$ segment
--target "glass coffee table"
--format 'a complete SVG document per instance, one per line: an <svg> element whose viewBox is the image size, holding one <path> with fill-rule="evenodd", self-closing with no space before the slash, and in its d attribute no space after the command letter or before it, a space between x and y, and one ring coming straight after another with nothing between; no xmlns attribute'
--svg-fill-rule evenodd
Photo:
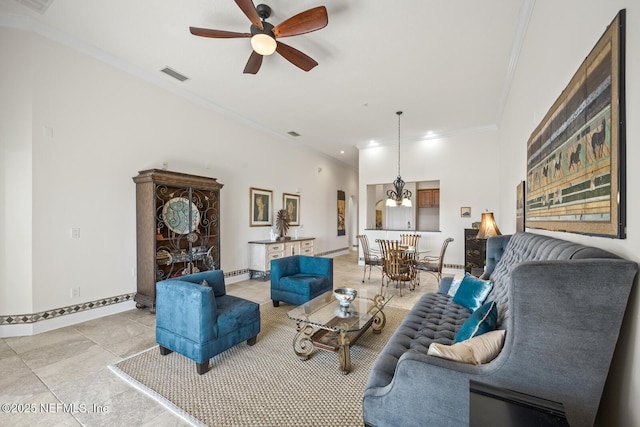
<svg viewBox="0 0 640 427"><path fill-rule="evenodd" d="M393 295L375 290L362 289L358 291L357 295L348 307L341 306L332 291L323 294L292 310L287 313L289 318L296 321L297 331L293 341L293 348L296 355L302 360L307 360L315 347L338 353L340 371L345 375L351 371L350 346L354 344L364 332L371 328L374 334L379 334L385 325L386 319L383 309Z"/></svg>

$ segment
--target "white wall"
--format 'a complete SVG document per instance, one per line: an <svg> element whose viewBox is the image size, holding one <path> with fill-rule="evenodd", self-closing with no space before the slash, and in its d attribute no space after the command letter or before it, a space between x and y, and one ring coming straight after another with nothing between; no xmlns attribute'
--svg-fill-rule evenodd
<svg viewBox="0 0 640 427"><path fill-rule="evenodd" d="M2 102L2 134L3 173L0 195L5 206L16 206L15 210L2 208L4 220L0 224L0 258L5 263L0 276L0 315L32 313L135 291L135 185L131 179L141 170L160 167L167 161L170 170L215 177L224 185L221 194L221 268L227 272L248 268L247 241L269 238L269 227L249 227L249 187L256 187L273 190L274 208L282 206L282 192L293 193L299 190L301 198L301 236L316 237L316 252L321 253L349 247L348 236L337 236L337 189L344 190L347 197L357 196L357 173L336 161L222 115L211 108L194 103L85 54L22 30L0 29L3 64L3 85L10 97ZM81 239L70 239L70 229L80 227ZM79 298L70 299L70 287L81 287Z"/></svg>
<svg viewBox="0 0 640 427"><path fill-rule="evenodd" d="M487 131L483 132L463 134L444 138L411 143L401 143L401 177L405 182L440 180L440 233L422 233L420 245L421 249L428 249L438 253L444 239L448 237L455 238L447 250L445 263L464 265L464 228L470 228L473 222L480 221L481 213L487 209L495 212L499 227L504 219L496 212L499 207L498 182L498 168L495 161L497 146L497 131ZM367 190L367 185L392 182L397 177L397 146L389 145L362 149L359 153L359 183L361 195L372 196ZM361 209L359 221L361 232L368 227L366 213ZM460 218L460 208L469 206L472 210L471 218ZM366 199L359 202L365 206L369 206Z"/></svg>
<svg viewBox="0 0 640 427"><path fill-rule="evenodd" d="M609 0L538 0L535 5L499 131L500 171L498 186L500 197L500 226L503 232L510 233L515 230L515 186L526 177L526 143L531 133L561 93L582 62L620 9L627 8L626 90L627 126L627 219L627 239L622 240L592 237L563 233L535 232L604 248L630 259L640 262L640 222L640 200L635 192L640 184L640 168L634 167L634 159L640 158L640 127L637 119L640 115L640 6L639 1ZM640 425L640 363L639 310L640 298L637 279L632 293L598 418L599 425L632 426ZM616 285L613 283L603 283L603 287ZM594 342L594 352L598 344Z"/></svg>
<svg viewBox="0 0 640 427"><path fill-rule="evenodd" d="M13 314L30 313L32 293L32 261L31 257L32 241L32 202L31 198L32 178L32 89L30 84L31 76L31 56L27 50L18 55L8 55L14 50L22 35L10 32L0 35L0 58L2 58L2 77L0 81L0 92L2 96L0 104L0 285L0 313L4 313L9 301L15 301Z"/></svg>

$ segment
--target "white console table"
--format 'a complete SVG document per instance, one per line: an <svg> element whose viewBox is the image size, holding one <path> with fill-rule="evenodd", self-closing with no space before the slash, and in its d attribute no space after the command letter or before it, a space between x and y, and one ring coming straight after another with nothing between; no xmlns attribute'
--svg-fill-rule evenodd
<svg viewBox="0 0 640 427"><path fill-rule="evenodd" d="M292 240L274 241L269 240L249 241L250 251L250 261L249 270L251 279L256 273L262 275L265 279L270 270L270 263L272 259L295 255L301 255L314 256L314 242L315 238L297 238Z"/></svg>

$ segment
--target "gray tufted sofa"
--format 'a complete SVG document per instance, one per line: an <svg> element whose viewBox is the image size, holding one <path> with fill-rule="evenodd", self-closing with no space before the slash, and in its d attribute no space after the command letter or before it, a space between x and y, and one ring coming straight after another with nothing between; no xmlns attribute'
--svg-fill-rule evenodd
<svg viewBox="0 0 640 427"><path fill-rule="evenodd" d="M507 330L505 343L500 355L489 364L475 366L426 355L431 342L451 344L458 329L470 314L467 309L452 302L452 298L445 294L452 278L443 279L438 293L425 294L410 311L378 357L369 375L363 399L364 423L369 426L469 426L469 379L563 403L570 426L593 426L630 292L638 268L637 264L600 249L531 233L518 233L511 236L499 236L488 240L485 276L493 281L494 286L486 301L496 301L499 305L498 327Z"/></svg>

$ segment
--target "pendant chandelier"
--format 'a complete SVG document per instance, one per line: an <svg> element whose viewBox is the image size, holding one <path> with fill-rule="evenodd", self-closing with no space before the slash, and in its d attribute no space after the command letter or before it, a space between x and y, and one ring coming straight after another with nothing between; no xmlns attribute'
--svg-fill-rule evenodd
<svg viewBox="0 0 640 427"><path fill-rule="evenodd" d="M411 191L404 189L405 182L402 180L400 172L400 117L403 112L401 111L397 111L398 119L398 175L396 179L393 183L395 190L387 190L387 198L386 206L392 207L397 206L412 207L411 197L412 193Z"/></svg>

